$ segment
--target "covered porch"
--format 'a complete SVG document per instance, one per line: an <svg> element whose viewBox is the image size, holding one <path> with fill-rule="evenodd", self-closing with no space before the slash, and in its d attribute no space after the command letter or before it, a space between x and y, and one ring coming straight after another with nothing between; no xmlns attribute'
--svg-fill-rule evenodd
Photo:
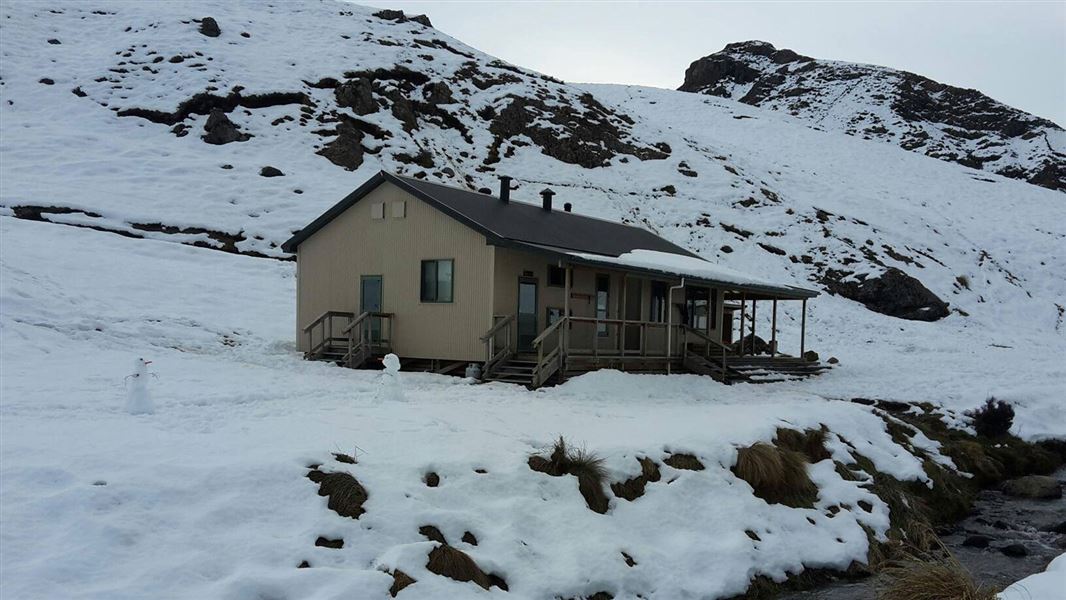
<svg viewBox="0 0 1066 600"><path fill-rule="evenodd" d="M484 379L539 387L580 373L603 368L656 373L689 372L711 376L723 382L776 380L813 375L825 368L820 363L803 359L806 351L806 303L816 292L788 286L773 285L723 270L705 261L673 255L662 263L650 261L658 256L606 257L565 253L547 266L546 279L560 287L545 301L537 272L520 264L514 273L496 273L497 279L516 281L515 312L494 315L492 327L480 338L485 345ZM799 342L797 348L781 349L778 343L778 313L781 303L790 301L800 305ZM769 327L758 325L761 311L769 311ZM496 308L507 307L508 302L497 302ZM543 261L543 252L535 260Z"/></svg>

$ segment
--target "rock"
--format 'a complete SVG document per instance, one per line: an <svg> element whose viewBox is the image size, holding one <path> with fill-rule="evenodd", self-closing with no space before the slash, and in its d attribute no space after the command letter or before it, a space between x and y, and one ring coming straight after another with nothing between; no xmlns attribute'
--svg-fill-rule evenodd
<svg viewBox="0 0 1066 600"><path fill-rule="evenodd" d="M1062 522L1044 527L1042 530L1059 534L1066 535L1066 521L1062 521Z"/></svg>
<svg viewBox="0 0 1066 600"><path fill-rule="evenodd" d="M1028 555L1028 551L1024 545L1016 543L998 548L1005 555L1014 558L1024 557Z"/></svg>
<svg viewBox="0 0 1066 600"><path fill-rule="evenodd" d="M204 17L201 21L199 32L205 36L214 38L215 37L220 37L221 31L215 19L211 17Z"/></svg>
<svg viewBox="0 0 1066 600"><path fill-rule="evenodd" d="M201 138L206 143L217 145L221 145L233 142L242 142L248 140L251 136L240 131L236 124L231 121L223 110L219 108L213 108L210 113L204 127L205 133Z"/></svg>
<svg viewBox="0 0 1066 600"><path fill-rule="evenodd" d="M433 27L427 15L416 15L408 17L403 11L399 10L385 9L373 14L374 16L384 20L394 21L398 23L413 22L421 24L427 27Z"/></svg>
<svg viewBox="0 0 1066 600"><path fill-rule="evenodd" d="M50 78L41 78L40 80L39 78L39 83L46 85L54 85L54 80Z"/></svg>
<svg viewBox="0 0 1066 600"><path fill-rule="evenodd" d="M339 106L350 108L358 115L364 115L375 112L379 109L373 99L371 82L364 78L356 78L340 84L335 88L335 95Z"/></svg>
<svg viewBox="0 0 1066 600"><path fill-rule="evenodd" d="M973 535L966 538L961 544L965 547L982 548L987 548L992 540L990 537L982 535Z"/></svg>
<svg viewBox="0 0 1066 600"><path fill-rule="evenodd" d="M426 14L422 14L409 17L408 16L408 20L414 22L421 24L427 27L432 27L431 21Z"/></svg>
<svg viewBox="0 0 1066 600"><path fill-rule="evenodd" d="M427 85L423 91L427 103L434 104L449 104L454 102L452 92L446 83L442 82L435 82Z"/></svg>
<svg viewBox="0 0 1066 600"><path fill-rule="evenodd" d="M731 253L734 251L732 247L728 245L724 245L719 249L724 253Z"/></svg>
<svg viewBox="0 0 1066 600"><path fill-rule="evenodd" d="M361 143L364 134L353 125L344 121L337 129L338 137L315 153L326 158L336 165L351 171L358 169L364 161L364 150Z"/></svg>
<svg viewBox="0 0 1066 600"><path fill-rule="evenodd" d="M261 169L259 174L263 177L275 177L284 176L283 172L276 168L271 166L266 166Z"/></svg>
<svg viewBox="0 0 1066 600"><path fill-rule="evenodd" d="M770 351L770 346L768 342L760 337L749 335L743 337L732 345L735 352L739 352L742 348L745 354L768 354ZM750 319L750 312L748 316Z"/></svg>
<svg viewBox="0 0 1066 600"><path fill-rule="evenodd" d="M1062 497L1062 486L1055 478L1044 476L1031 475L1003 482L1001 488L1004 493L1011 496L1036 499L1057 499Z"/></svg>
<svg viewBox="0 0 1066 600"><path fill-rule="evenodd" d="M827 361L828 364L838 364L839 360L835 357L830 357Z"/></svg>
<svg viewBox="0 0 1066 600"><path fill-rule="evenodd" d="M424 483L429 487L434 488L439 486L440 482L440 478L438 474L434 472L428 472L424 477Z"/></svg>
<svg viewBox="0 0 1066 600"><path fill-rule="evenodd" d="M60 40L54 38L50 38L52 39L47 40L49 44L56 45L57 45L61 44Z"/></svg>
<svg viewBox="0 0 1066 600"><path fill-rule="evenodd" d="M843 276L827 276L823 281L830 292L861 303L872 311L907 320L930 321L939 320L949 314L948 305L923 285L920 281L893 267L876 277L867 277L861 280L844 280Z"/></svg>
<svg viewBox="0 0 1066 600"><path fill-rule="evenodd" d="M812 350L808 350L803 353L802 357L805 361L810 362L819 362L819 357L818 353Z"/></svg>
<svg viewBox="0 0 1066 600"><path fill-rule="evenodd" d="M392 103L391 112L394 117L401 122L404 130L408 132L418 128L417 119L413 104L404 95L397 91L394 91L388 95Z"/></svg>

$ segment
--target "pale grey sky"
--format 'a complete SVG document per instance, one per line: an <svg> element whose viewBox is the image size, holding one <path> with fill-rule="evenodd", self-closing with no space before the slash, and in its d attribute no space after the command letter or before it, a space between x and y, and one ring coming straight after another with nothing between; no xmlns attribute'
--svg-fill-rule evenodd
<svg viewBox="0 0 1066 600"><path fill-rule="evenodd" d="M682 83L684 71L693 60L721 49L728 42L758 39L814 57L878 64L911 71L948 84L977 89L998 100L1066 126L1066 1L1036 2L592 2L438 0L434 1L356 0L361 4L428 14L436 28L503 60L573 82L623 83L675 88Z"/></svg>

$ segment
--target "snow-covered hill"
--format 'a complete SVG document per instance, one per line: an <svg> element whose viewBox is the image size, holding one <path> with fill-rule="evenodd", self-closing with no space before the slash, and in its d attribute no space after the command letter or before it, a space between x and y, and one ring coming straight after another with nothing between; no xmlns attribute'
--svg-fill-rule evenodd
<svg viewBox="0 0 1066 600"><path fill-rule="evenodd" d="M943 462L936 444L918 435L904 448L873 409L840 400L858 397L934 403L955 417L992 394L1012 401L1019 412L1014 431L1027 439L1066 435L1061 411L1066 285L1066 210L1058 192L832 131L818 131L787 115L722 98L640 87L568 84L501 62L414 20L345 3L88 3L51 1L0 6L0 511L0 595L31 598L286 598L387 597L397 568L418 579L399 598L441 598L504 594L430 573L425 558L435 546L418 529L431 524L487 571L504 575L512 597L720 597L739 593L755 575L779 578L806 568L847 568L884 526L888 508L823 462L810 466L822 494L815 509L766 504L729 471L741 446L773 439L776 428L829 427L832 456L847 463L850 440L882 470L905 480L925 480L918 449ZM705 378L595 373L538 393L503 385L469 386L451 378L403 373L405 402L381 398L379 374L303 362L293 344L294 268L277 246L373 173L382 168L475 188L495 188L497 174L515 176L520 200L549 184L580 212L635 222L728 267L834 291L810 303L807 344L841 363L824 376L803 382L727 387ZM672 452L692 452L709 466L700 473L663 466L664 478L635 503L612 496L607 515L589 511L572 480L532 472L524 461L562 434L604 457L610 482L622 482L642 471L638 456L660 461ZM898 272L949 303L950 312L933 322L886 316L897 308L863 300L862 281L899 281ZM311 462L353 472L367 488L366 514L354 521L330 512L305 475ZM153 361L156 414L136 417L123 413L124 379L139 356ZM780 315L782 348L798 347L798 314L789 306ZM336 463L329 451L354 452L359 465ZM342 549L315 546L317 537L347 540ZM436 489L421 482L431 470L442 478Z"/></svg>
<svg viewBox="0 0 1066 600"><path fill-rule="evenodd" d="M884 141L925 155L1022 180L1066 192L1066 131L1056 124L995 101L976 90L953 87L915 74L880 66L815 59L759 41L731 43L721 51L696 60L688 68L680 90L718 96L790 114L816 128Z"/></svg>

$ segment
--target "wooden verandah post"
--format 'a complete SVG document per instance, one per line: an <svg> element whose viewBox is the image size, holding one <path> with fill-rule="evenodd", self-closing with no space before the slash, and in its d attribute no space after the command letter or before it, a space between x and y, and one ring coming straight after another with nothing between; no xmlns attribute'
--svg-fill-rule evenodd
<svg viewBox="0 0 1066 600"><path fill-rule="evenodd" d="M777 320L777 300L775 297L772 301L772 321L771 344L771 358L776 357L776 342Z"/></svg>
<svg viewBox="0 0 1066 600"><path fill-rule="evenodd" d="M805 353L805 336L806 314L806 310L807 300L805 297L802 301L801 318L801 327L800 350L800 357L802 358Z"/></svg>
<svg viewBox="0 0 1066 600"><path fill-rule="evenodd" d="M744 355L744 349L745 326L746 312L746 293L742 292L741 297L741 311L739 327L739 336L740 334L738 355Z"/></svg>

